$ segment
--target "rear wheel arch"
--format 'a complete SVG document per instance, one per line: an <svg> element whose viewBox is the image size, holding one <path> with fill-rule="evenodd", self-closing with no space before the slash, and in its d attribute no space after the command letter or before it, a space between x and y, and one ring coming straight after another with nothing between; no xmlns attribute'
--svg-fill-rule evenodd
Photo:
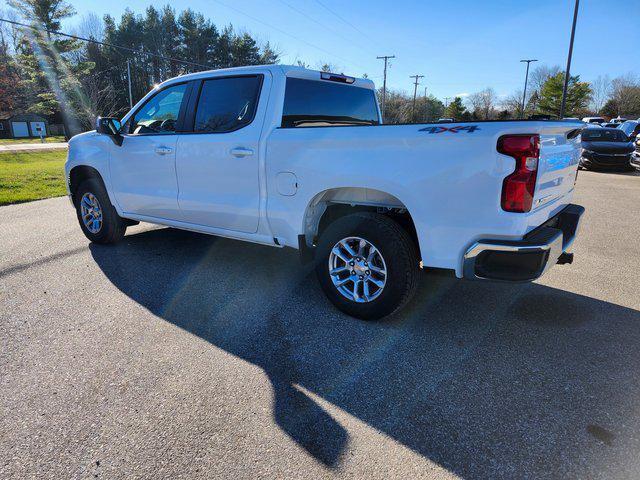
<svg viewBox="0 0 640 480"><path fill-rule="evenodd" d="M303 233L299 243L305 247L313 248L318 239L329 225L340 218L355 213L364 212L381 214L392 219L404 229L414 243L419 258L421 258L420 244L415 224L410 212L406 205L398 197L383 191L374 189L357 187L344 187L340 188L328 189L318 193L310 200L304 213L303 226Z"/></svg>

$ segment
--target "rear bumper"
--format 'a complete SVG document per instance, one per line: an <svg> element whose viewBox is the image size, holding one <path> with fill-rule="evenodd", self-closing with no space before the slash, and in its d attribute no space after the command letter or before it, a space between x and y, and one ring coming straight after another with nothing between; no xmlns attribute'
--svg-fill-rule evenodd
<svg viewBox="0 0 640 480"><path fill-rule="evenodd" d="M473 244L464 255L463 268L463 277L470 279L478 279L517 282L532 281L544 274L549 268L553 266L574 241L584 209L582 206L571 204L566 207L559 213L537 228L528 233L522 240L513 241L484 239Z"/></svg>

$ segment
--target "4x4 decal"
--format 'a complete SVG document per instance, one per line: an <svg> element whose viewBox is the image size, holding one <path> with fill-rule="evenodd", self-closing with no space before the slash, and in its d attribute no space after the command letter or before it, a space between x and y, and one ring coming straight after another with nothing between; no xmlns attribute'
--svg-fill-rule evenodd
<svg viewBox="0 0 640 480"><path fill-rule="evenodd" d="M418 130L423 131L432 134L436 134L446 132L458 133L462 131L466 131L468 133L472 133L481 129L476 125L464 126L458 125L460 126L448 127L440 126L428 127Z"/></svg>

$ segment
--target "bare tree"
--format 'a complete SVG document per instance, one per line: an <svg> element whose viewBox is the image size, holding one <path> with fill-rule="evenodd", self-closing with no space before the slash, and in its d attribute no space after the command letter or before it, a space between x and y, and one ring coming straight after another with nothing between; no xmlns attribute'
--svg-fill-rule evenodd
<svg viewBox="0 0 640 480"><path fill-rule="evenodd" d="M86 129L92 129L97 115L108 116L114 116L118 113L117 98L113 85L106 81L104 72L95 72L83 77L82 84L81 94L77 103L76 110L76 114L81 124Z"/></svg>
<svg viewBox="0 0 640 480"><path fill-rule="evenodd" d="M0 25L0 34L2 35L4 44L7 49L7 53L15 55L18 50L19 44L23 37L23 33L14 25L10 25L3 22ZM18 21L20 20L15 11L11 10L0 10L0 17L13 21Z"/></svg>
<svg viewBox="0 0 640 480"><path fill-rule="evenodd" d="M494 90L491 88L486 88L479 92L472 93L467 99L468 104L473 114L482 120L489 120L495 116L495 109L497 101L497 97Z"/></svg>
<svg viewBox="0 0 640 480"><path fill-rule="evenodd" d="M618 115L623 114L635 113L637 106L640 102L640 83L636 75L632 73L614 79L611 83L611 98L614 102L617 109Z"/></svg>
<svg viewBox="0 0 640 480"><path fill-rule="evenodd" d="M537 66L530 74L529 80L531 87L531 95L534 92L540 92L543 86L548 79L556 75L563 70L558 66L550 66L544 65Z"/></svg>
<svg viewBox="0 0 640 480"><path fill-rule="evenodd" d="M104 28L105 28L103 20L94 12L88 12L83 15L74 31L80 36L87 38L92 38L98 41L102 41L104 38Z"/></svg>
<svg viewBox="0 0 640 480"><path fill-rule="evenodd" d="M522 102L523 90L518 90L504 98L499 107L508 111L515 117L524 117L524 113L522 111Z"/></svg>
<svg viewBox="0 0 640 480"><path fill-rule="evenodd" d="M480 92L474 92L467 97L465 101L467 105L468 110L475 116L479 115L479 110L480 112L482 102L481 100L481 96Z"/></svg>
<svg viewBox="0 0 640 480"><path fill-rule="evenodd" d="M591 83L592 95L591 104L590 106L594 113L599 114L601 110L611 95L612 83L608 75L600 75Z"/></svg>

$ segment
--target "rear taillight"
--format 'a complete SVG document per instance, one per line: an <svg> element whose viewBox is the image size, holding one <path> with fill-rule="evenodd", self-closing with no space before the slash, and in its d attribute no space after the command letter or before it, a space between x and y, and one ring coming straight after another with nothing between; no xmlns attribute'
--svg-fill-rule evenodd
<svg viewBox="0 0 640 480"><path fill-rule="evenodd" d="M498 152L510 156L516 160L515 171L504 179L501 200L501 205L503 210L511 212L529 212L532 207L537 175L539 155L539 135L505 135L498 139L497 148Z"/></svg>

